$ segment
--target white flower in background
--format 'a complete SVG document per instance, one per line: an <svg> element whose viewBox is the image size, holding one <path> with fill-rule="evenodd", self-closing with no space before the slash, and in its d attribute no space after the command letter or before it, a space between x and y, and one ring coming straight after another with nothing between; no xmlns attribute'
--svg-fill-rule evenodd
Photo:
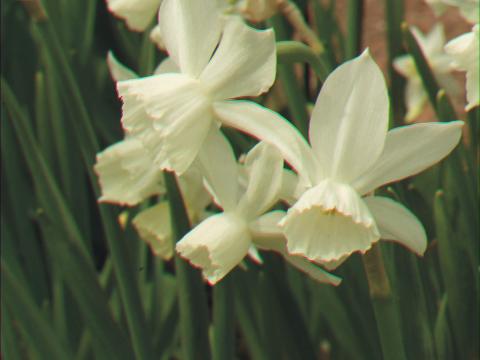
<svg viewBox="0 0 480 360"><path fill-rule="evenodd" d="M468 111L476 106L480 105L479 81L480 83L479 65L480 61L479 54L480 51L479 46L480 39L479 34L479 24L476 24L469 33L464 34L448 42L444 50L454 59L453 67L458 70L466 71L466 86L467 100L468 104L464 109Z"/></svg>
<svg viewBox="0 0 480 360"><path fill-rule="evenodd" d="M124 19L127 25L131 30L138 31L144 31L154 18L160 6L162 0L106 0L108 9L116 16L122 19Z"/></svg>
<svg viewBox="0 0 480 360"><path fill-rule="evenodd" d="M449 74L451 70L450 65L450 58L444 51L445 39L443 26L438 22L426 36L415 27L411 28L412 32L416 39L427 61L440 85L449 93L455 93L458 91L453 77ZM413 59L410 55L404 55L395 59L393 65L396 70L402 75L407 78L407 82L405 92L405 99L407 108L406 121L410 122L420 115L427 100L428 96L421 79Z"/></svg>
<svg viewBox="0 0 480 360"><path fill-rule="evenodd" d="M316 262L329 262L342 260L355 251L365 252L380 238L398 241L419 255L424 253L426 246L426 237L423 227L414 215L402 205L388 198L369 195L378 187L416 174L437 162L448 154L459 142L463 122L417 124L394 129L388 132L389 103L386 86L382 73L366 50L362 55L338 67L325 81L314 107L310 123L309 136L315 161L302 167L310 167L308 174L310 185L280 223L286 235L288 251L292 254L303 255Z"/></svg>
<svg viewBox="0 0 480 360"><path fill-rule="evenodd" d="M163 175L159 169L152 166L153 157L140 141L134 137L127 136L125 139L112 145L97 155L97 159L94 169L98 176L102 192L99 202L107 202L133 206L150 196L164 193L165 189L163 179Z"/></svg>
<svg viewBox="0 0 480 360"><path fill-rule="evenodd" d="M164 169L172 170L180 174L186 170L196 157L210 130L223 124L234 127L262 139L266 137L269 142L275 141L297 152L303 145L296 145L300 138L297 131L283 118L271 115L269 110L249 101L229 101L233 98L258 95L269 89L275 79L276 61L274 34L272 30L258 31L247 26L239 18L231 16L225 22L216 9L214 2L203 0L188 0L182 1L164 0L159 13L159 23L164 41L171 58L179 68L179 73L161 74L144 78L118 82L117 86L119 94L123 101L123 125L127 132L136 134L155 154L155 164ZM267 123L273 121L274 125Z"/></svg>
<svg viewBox="0 0 480 360"><path fill-rule="evenodd" d="M173 243L169 202L162 199L159 203L147 209L142 211L133 219L132 223L138 232L140 237L149 244L154 254L168 260L172 257L174 248ZM199 170L199 168L194 165L185 173L179 179L179 184L190 222L195 225L212 215L206 211L206 207L211 203L211 196L208 194L203 185L203 176Z"/></svg>
<svg viewBox="0 0 480 360"><path fill-rule="evenodd" d="M203 275L210 284L215 284L233 269L249 253L254 259L259 259L255 246L257 237L261 248L276 251L282 254L294 265L320 281L338 284L339 279L304 259L287 255L285 249L285 239L282 248L281 231L277 224L284 213L276 211L264 214L277 202L282 185L283 160L280 154L274 147L262 142L253 148L246 156L245 163L248 179L245 189L239 184L238 167L230 145L221 133L212 129L209 133L205 147L200 151L199 158L208 188L217 203L224 211L206 219L187 234L177 243L176 248L180 255L202 270Z"/></svg>
<svg viewBox="0 0 480 360"><path fill-rule="evenodd" d="M162 171L153 164L153 157L150 151L133 135L127 134L125 139L112 145L97 155L97 161L94 168L98 176L102 191L102 195L99 201L133 206L153 195L161 195L165 193L164 179ZM172 234L168 201L162 200L158 204L140 212L132 221L140 236L144 240L150 245L154 254L165 259L171 258L173 251ZM179 183L190 220L194 225L209 215L204 210L211 202L211 198L204 188L203 183L203 176L196 165L192 165L179 179ZM107 62L111 76L116 81L126 80L139 77L136 73L122 64L109 52L107 58ZM163 73L175 69L170 60L166 59L156 68L155 73Z"/></svg>
<svg viewBox="0 0 480 360"><path fill-rule="evenodd" d="M431 6L437 16L441 15L449 6L456 7L459 11L462 16L469 22L473 24L479 22L479 10L480 0L427 0L426 2Z"/></svg>

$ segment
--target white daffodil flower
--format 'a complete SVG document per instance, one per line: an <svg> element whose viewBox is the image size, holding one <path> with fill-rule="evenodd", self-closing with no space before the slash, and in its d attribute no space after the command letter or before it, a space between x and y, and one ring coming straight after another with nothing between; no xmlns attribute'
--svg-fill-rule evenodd
<svg viewBox="0 0 480 360"><path fill-rule="evenodd" d="M449 74L450 70L450 59L444 51L445 38L443 26L438 22L426 36L415 27L411 27L412 31L423 53L437 80L440 84L447 92L455 94L458 90L454 80ZM393 65L396 70L407 79L405 94L406 107L407 107L406 121L410 122L420 115L428 98L427 94L413 59L410 55L404 55L395 59Z"/></svg>
<svg viewBox="0 0 480 360"><path fill-rule="evenodd" d="M230 145L221 133L213 127L207 136L206 146L200 151L199 157L208 187L215 201L224 211L206 219L187 234L177 243L176 249L179 254L201 269L204 277L211 284L215 284L233 269L248 254L257 259L255 246L258 237L260 247L281 253L288 257L281 241L273 241L282 233L277 224L284 212L275 212L265 213L277 200L282 184L283 159L277 150L266 143L261 142L249 152L245 160L245 167L248 174L248 180L244 192L238 181L238 167ZM338 284L339 279L301 258L295 258L292 263L320 281Z"/></svg>
<svg viewBox="0 0 480 360"><path fill-rule="evenodd" d="M402 205L388 198L373 196L361 197L373 192L378 187L416 174L437 162L448 154L459 142L463 122L417 124L394 129L388 132L389 102L386 85L382 73L366 50L362 55L338 67L325 81L314 107L310 124L309 135L314 162L302 166L308 170L306 177L310 185L280 223L286 235L288 251L292 254L302 255L318 263L329 263L343 260L354 251L365 252L381 237L399 242L418 254L423 254L427 242L423 227L413 214Z"/></svg>
<svg viewBox="0 0 480 360"><path fill-rule="evenodd" d="M165 192L163 177L161 170L153 165L154 158L151 152L138 138L133 135L127 134L124 140L118 142L112 145L97 155L97 159L94 169L98 175L102 193L102 195L99 201L133 206L150 196L161 194ZM109 52L107 58L108 67L113 80L117 81L138 78L137 74L122 64L114 57L113 53ZM166 67L170 66L168 61L164 61L159 66L156 71L164 71Z"/></svg>
<svg viewBox="0 0 480 360"><path fill-rule="evenodd" d="M469 33L464 34L448 42L444 49L454 60L453 67L458 70L466 71L466 84L467 104L464 110L468 111L476 106L480 105L479 80L479 66L480 61L479 54L480 51L479 46L480 39L479 32L480 25L476 24Z"/></svg>
<svg viewBox="0 0 480 360"><path fill-rule="evenodd" d="M135 138L127 136L125 139L112 145L97 155L96 163L93 168L98 175L102 193L99 201L133 206L150 196L164 193L165 190L162 171L152 166L153 158L142 142Z"/></svg>
<svg viewBox="0 0 480 360"><path fill-rule="evenodd" d="M140 212L132 221L132 223L143 240L147 242L155 255L167 260L171 259L174 251L169 204L167 200L162 200L157 204L147 209ZM179 184L190 222L195 225L212 215L206 211L206 207L211 203L211 198L203 186L203 176L198 167L194 165L184 174L179 179Z"/></svg>
<svg viewBox="0 0 480 360"><path fill-rule="evenodd" d="M124 19L127 25L131 30L138 31L144 31L154 18L160 6L162 0L106 0L108 9L116 16L122 19Z"/></svg>
<svg viewBox="0 0 480 360"><path fill-rule="evenodd" d="M441 15L449 6L456 7L459 11L462 16L469 22L473 24L478 23L479 19L479 12L480 0L427 0L426 2L431 6L437 16Z"/></svg>
<svg viewBox="0 0 480 360"><path fill-rule="evenodd" d="M258 95L269 89L275 78L276 60L274 35L272 30L258 31L247 26L237 17L231 16L226 20L219 15L214 2L203 0L164 0L159 13L159 23L166 48L181 72L158 75L119 82L117 86L119 94L123 101L123 126L128 132L137 134L155 155L155 165L182 174L195 159L211 128L223 124L237 128L258 138L273 137L285 147L294 146L300 136L282 117L280 123L276 117L274 125L262 123L262 117L269 117L269 110L249 101L232 101L227 99Z"/></svg>

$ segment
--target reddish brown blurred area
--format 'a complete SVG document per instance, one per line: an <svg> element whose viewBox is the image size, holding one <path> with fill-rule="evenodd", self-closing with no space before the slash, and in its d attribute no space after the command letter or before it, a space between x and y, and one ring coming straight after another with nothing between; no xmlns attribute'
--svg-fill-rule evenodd
<svg viewBox="0 0 480 360"><path fill-rule="evenodd" d="M425 33L430 31L435 22L439 22L443 23L447 41L463 33L470 31L472 26L464 20L456 8L450 7L439 17L435 16L434 12L424 0L405 0L405 17L409 25L417 26L421 31ZM362 48L369 47L373 57L386 75L387 59L386 32L385 15L385 1L377 0L365 0L364 19L364 30ZM337 0L337 4L338 18L343 27L343 31L346 28L347 0ZM417 121L433 121L437 118L428 104L426 105L424 113L419 117ZM465 102L464 98L465 94L461 94L458 98L454 99L455 105L461 114ZM465 78L464 73L456 73L455 77L463 90L464 88Z"/></svg>

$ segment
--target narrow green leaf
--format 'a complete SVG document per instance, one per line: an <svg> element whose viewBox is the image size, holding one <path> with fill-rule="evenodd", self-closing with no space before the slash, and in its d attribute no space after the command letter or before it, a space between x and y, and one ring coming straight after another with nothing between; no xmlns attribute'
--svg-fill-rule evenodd
<svg viewBox="0 0 480 360"><path fill-rule="evenodd" d="M459 245L459 239L454 228L452 228L452 214L448 213L445 204L445 196L443 191L438 191L435 197L434 210L439 251L439 258L447 296L448 298L448 315L452 322L453 338L455 342L456 356L459 358L469 358L469 352L474 351L473 347L475 342L471 337L476 317L472 317L474 309L478 306L471 294L473 279L470 272L470 268L465 266L465 258L466 254Z"/></svg>
<svg viewBox="0 0 480 360"><path fill-rule="evenodd" d="M267 348L263 346L261 334L258 323L257 325L253 302L259 299L248 295L252 288L252 287L245 277L246 274L241 273L240 270L235 270L232 275L234 279L234 287L235 299L234 303L236 319L248 349L250 357L254 360L262 360L269 359L267 352Z"/></svg>
<svg viewBox="0 0 480 360"><path fill-rule="evenodd" d="M177 278L177 285L180 310L180 329L183 353L185 360L190 360L211 359L208 336L208 311L206 295L202 279L200 273L197 269L192 268L188 262L177 255L175 258L175 266ZM174 245L178 241L190 230L190 223L178 184L175 175L169 172L165 172L165 180L170 206L170 211L172 222L172 229Z"/></svg>
<svg viewBox="0 0 480 360"><path fill-rule="evenodd" d="M113 264L128 323L129 329L136 355L140 359L149 359L153 357L152 350L148 335L148 329L145 325L145 319L139 293L130 258L130 253L116 223L109 207L105 205L99 205L99 211L107 242L112 255ZM72 117L72 123L80 148L82 156L92 187L97 198L101 197L97 179L92 168L96 153L100 150L92 125L92 123L72 69L49 20L33 24L32 31L40 38L58 69L60 78L64 84L64 96L72 114L76 114L76 119Z"/></svg>
<svg viewBox="0 0 480 360"><path fill-rule="evenodd" d="M448 303L448 299L445 293L441 300L438 312L438 315L435 323L434 334L436 350L437 358L440 359L449 359L453 358L453 351L451 335L451 330L447 314Z"/></svg>
<svg viewBox="0 0 480 360"><path fill-rule="evenodd" d="M213 350L213 360L223 360L234 359L235 341L234 305L234 301L232 285L233 280L231 275L227 275L222 281L213 288L213 323L214 335L213 339L214 343Z"/></svg>
<svg viewBox="0 0 480 360"><path fill-rule="evenodd" d="M351 59L360 54L361 50L362 42L363 20L364 16L364 4L363 0L348 0L347 9L347 37L345 46L346 46L345 52L346 56L346 60Z"/></svg>
<svg viewBox="0 0 480 360"><path fill-rule="evenodd" d="M21 285L21 283L10 270L8 266L2 259L1 265L2 279L2 296L6 297L7 306L12 310L13 315L18 322L20 327L28 334L27 339L32 347L45 359L56 359L61 360L73 358L71 354L63 342L61 342L54 332L47 319L43 317L42 312L32 300L30 294Z"/></svg>
<svg viewBox="0 0 480 360"><path fill-rule="evenodd" d="M42 205L46 210L46 214L37 219L43 222L43 226L48 226L55 235L45 241L49 254L58 262L58 266L62 268L65 281L74 295L78 305L82 312L91 331L104 353L121 359L130 358L131 350L123 335L111 317L104 294L101 289L96 277L91 260L85 248L77 227L39 150L26 119L9 87L1 78L2 101L6 106L11 115L13 124L25 158L34 177L38 197Z"/></svg>
<svg viewBox="0 0 480 360"><path fill-rule="evenodd" d="M386 33L388 54L388 73L390 81L390 86L389 90L392 107L393 115L396 124L401 124L403 121L405 110L403 101L405 81L401 75L393 68L393 63L394 59L403 54L401 25L404 18L404 2L395 0L384 0L385 22L387 29Z"/></svg>

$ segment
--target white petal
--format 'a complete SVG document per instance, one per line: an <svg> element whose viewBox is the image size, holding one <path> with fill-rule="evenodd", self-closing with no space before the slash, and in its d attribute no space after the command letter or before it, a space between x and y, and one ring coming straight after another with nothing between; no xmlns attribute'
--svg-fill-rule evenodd
<svg viewBox="0 0 480 360"><path fill-rule="evenodd" d="M216 203L225 210L233 210L238 205L237 162L230 144L215 124L212 124L203 146L199 153L199 165L208 185L208 189L212 194Z"/></svg>
<svg viewBox="0 0 480 360"><path fill-rule="evenodd" d="M407 122L411 122L417 118L422 112L428 97L426 90L424 89L422 81L418 76L414 78L409 78L406 85L405 92L405 97L407 112L405 119Z"/></svg>
<svg viewBox="0 0 480 360"><path fill-rule="evenodd" d="M311 278L316 281L323 283L327 283L332 285L337 286L342 282L341 278L329 273L314 263L300 256L297 256L285 254L284 258L292 265L301 271L305 273Z"/></svg>
<svg viewBox="0 0 480 360"><path fill-rule="evenodd" d="M133 79L138 77L138 75L130 69L124 65L119 62L114 55L112 51L109 51L107 55L107 63L109 70L111 76L114 81L119 81Z"/></svg>
<svg viewBox="0 0 480 360"><path fill-rule="evenodd" d="M163 40L162 37L160 26L158 24L150 31L150 35L149 36L151 41L156 45L159 50L165 51L165 45Z"/></svg>
<svg viewBox="0 0 480 360"><path fill-rule="evenodd" d="M201 268L203 275L208 281L212 285L219 281L235 267L247 254L251 243L251 239L245 222L232 214L227 214L221 213L208 218L188 233L177 243L176 248L180 255L190 261L193 265Z"/></svg>
<svg viewBox="0 0 480 360"><path fill-rule="evenodd" d="M99 201L104 202L109 202L121 204L134 205L140 202L149 196L164 193L163 178L161 171L153 166L152 160L151 156L140 141L132 137L130 137L109 147L102 152L98 154L94 169L98 176L102 191L102 195Z"/></svg>
<svg viewBox="0 0 480 360"><path fill-rule="evenodd" d="M172 229L171 229L169 205L167 201L162 201L156 205L140 212L132 221L133 226L135 227L140 236L151 248L153 253L157 256L159 256L166 260L172 259L173 254Z"/></svg>
<svg viewBox="0 0 480 360"><path fill-rule="evenodd" d="M221 100L246 96L256 96L268 90L272 85L275 79L276 67L276 56L275 37L272 30L256 30L244 24L240 18L231 16L227 22L218 48L200 78L209 88L215 98Z"/></svg>
<svg viewBox="0 0 480 360"><path fill-rule="evenodd" d="M163 169L172 170L181 175L191 164L195 158L207 134L213 119L210 100L204 96L199 82L186 75L169 73L145 78L119 82L117 86L119 94L124 102L122 122L126 130L130 132L141 132L141 139L155 156L154 162Z"/></svg>
<svg viewBox="0 0 480 360"><path fill-rule="evenodd" d="M248 183L246 191L241 200L242 204L247 212L249 217L255 217L265 212L278 201L280 192L282 186L283 164L283 159L279 151L273 146L264 142L259 142L255 147L250 150L245 159L245 167L248 173Z"/></svg>
<svg viewBox="0 0 480 360"><path fill-rule="evenodd" d="M117 16L125 20L128 27L133 30L138 31L143 31L152 21L159 7L162 0L107 0L108 9Z"/></svg>
<svg viewBox="0 0 480 360"><path fill-rule="evenodd" d="M388 198L373 196L364 198L371 212L374 217L380 232L381 238L387 240L392 240L398 242L419 255L423 255L427 246L427 237L423 226L413 213L401 204Z"/></svg>
<svg viewBox="0 0 480 360"><path fill-rule="evenodd" d="M306 191L295 205L289 209L287 215L279 224L283 226L287 241L288 252L295 255L302 255L316 262L336 260L355 251L366 252L380 237L375 222L366 205L356 192L346 184L335 183L330 180L326 180Z"/></svg>
<svg viewBox="0 0 480 360"><path fill-rule="evenodd" d="M203 173L197 161L195 161L184 174L178 177L179 185L182 192L182 196L186 206L191 223L197 223L209 216L204 209L211 203L211 196L204 187L203 177Z"/></svg>
<svg viewBox="0 0 480 360"><path fill-rule="evenodd" d="M177 73L181 72L180 71L180 70L173 60L169 57L167 57L158 65L154 72L154 74Z"/></svg>
<svg viewBox="0 0 480 360"><path fill-rule="evenodd" d="M327 272L308 260L300 256L295 256L287 253L286 240L278 223L285 215L285 212L281 211L273 211L262 216L249 225L253 240L256 246L263 250L275 251L282 255L290 264L302 271L315 280L320 282L329 283L333 285L338 285L341 281L341 279Z"/></svg>
<svg viewBox="0 0 480 360"><path fill-rule="evenodd" d="M316 160L308 144L295 127L283 117L272 111L255 103L247 101L218 101L213 104L214 111L224 125L232 127L237 129L274 146L281 152L285 160L296 170L303 176L307 177L310 182L313 182L316 177L317 168Z"/></svg>
<svg viewBox="0 0 480 360"><path fill-rule="evenodd" d="M312 147L327 175L339 181L348 183L372 165L381 154L387 130L389 113L389 102L386 85L381 71L366 50L362 55L338 67L326 80L317 99L311 118L309 134Z"/></svg>
<svg viewBox="0 0 480 360"><path fill-rule="evenodd" d="M117 83L117 89L119 96L123 101L122 112L122 124L126 131L137 133L141 132L152 127L154 120L156 128L173 121L183 112L187 110L199 91L197 82L189 77L179 74L161 74L144 78L121 81Z"/></svg>
<svg viewBox="0 0 480 360"><path fill-rule="evenodd" d="M180 68L183 73L188 74L194 77L198 77L208 63L219 40L221 33L221 21L214 1L206 0L164 0L159 11L159 22L162 38L169 54Z"/></svg>
<svg viewBox="0 0 480 360"><path fill-rule="evenodd" d="M284 216L286 215L285 211L278 210L267 213L257 218L253 221L249 223L249 228L256 245L260 248L265 249L274 249L277 245L271 245L271 240L275 243L277 242L276 238L283 238L283 229L279 225L279 223Z"/></svg>
<svg viewBox="0 0 480 360"><path fill-rule="evenodd" d="M416 124L397 128L390 131L387 136L384 150L380 158L376 164L364 174L354 181L351 185L361 194L366 194L383 185L389 183L414 175L422 171L438 162L450 153L459 142L463 125L463 121L455 121L446 123L428 123Z"/></svg>
<svg viewBox="0 0 480 360"><path fill-rule="evenodd" d="M305 191L298 192L299 183L299 179L297 175L292 171L287 169L283 169L282 176L282 185L280 191L279 198L284 201L291 205L296 201L298 194L301 194Z"/></svg>
<svg viewBox="0 0 480 360"><path fill-rule="evenodd" d="M194 109L184 114L173 123L161 130L161 134L163 142L160 152L155 159L161 168L176 172L179 175L183 174L190 166L197 157L201 148L204 143L210 128L214 124L214 120L209 111L201 108L199 109Z"/></svg>

